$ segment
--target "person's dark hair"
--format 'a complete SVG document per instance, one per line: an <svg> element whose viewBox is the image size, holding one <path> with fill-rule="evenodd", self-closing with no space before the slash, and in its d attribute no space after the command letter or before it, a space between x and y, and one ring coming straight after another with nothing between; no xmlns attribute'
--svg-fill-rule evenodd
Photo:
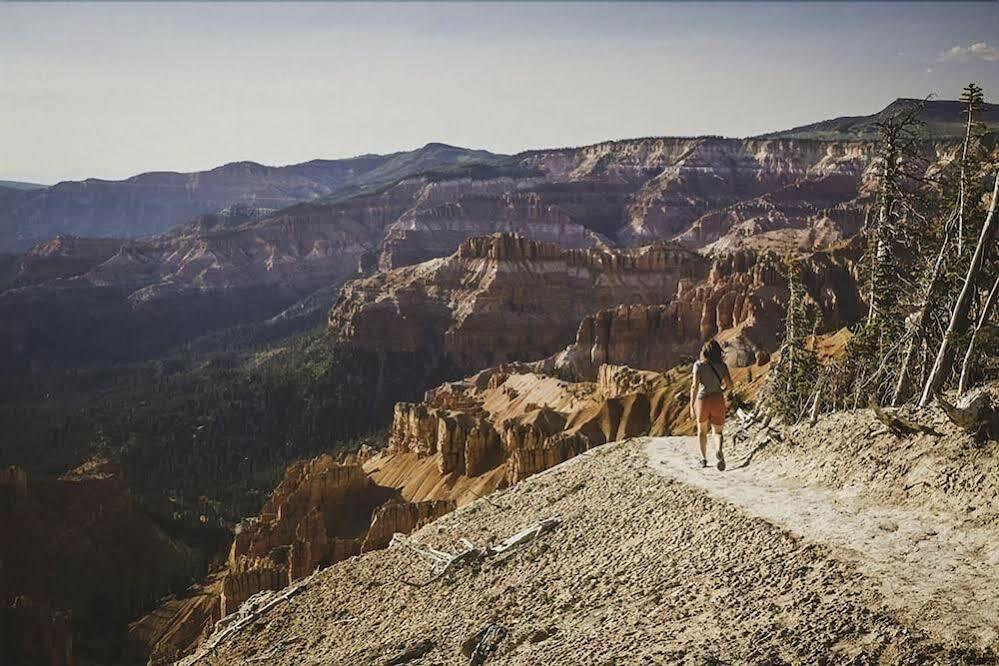
<svg viewBox="0 0 999 666"><path fill-rule="evenodd" d="M701 359L704 361L716 363L721 363L723 359L722 349L718 342L714 339L708 340L710 341L705 342L701 350Z"/></svg>

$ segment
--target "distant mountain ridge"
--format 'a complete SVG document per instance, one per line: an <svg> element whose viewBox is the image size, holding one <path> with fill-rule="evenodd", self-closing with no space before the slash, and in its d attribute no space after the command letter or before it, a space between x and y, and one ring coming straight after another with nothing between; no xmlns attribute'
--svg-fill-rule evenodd
<svg viewBox="0 0 999 666"><path fill-rule="evenodd" d="M340 160L315 160L287 166L269 166L250 161L235 162L197 173L148 172L119 181L92 179L62 182L52 186L29 189L18 183L16 189L0 185L0 252L19 252L60 235L100 238L133 238L159 234L204 215L214 213L233 205L249 206L262 211L275 211L301 202L332 202L358 195L380 192L407 178L419 176L431 180L478 179L504 177L523 178L541 175L531 170L533 156L618 145L629 145L665 137L603 142L587 147L527 151L511 156L431 142L416 150L382 155L368 154ZM898 99L873 115L842 117L762 135L754 139L798 139L836 142L869 141L877 138L876 122L922 100ZM933 100L926 103L921 115L928 140L954 140L964 134L963 107L959 101ZM999 104L984 104L977 119L991 131L999 131ZM723 137L698 137L704 140Z"/></svg>
<svg viewBox="0 0 999 666"><path fill-rule="evenodd" d="M506 156L431 142L420 149L384 155L366 155L340 160L315 160L293 165L274 167L248 161L230 163L210 170L190 173L168 172L147 172L119 181L92 179L64 182L38 189L0 189L0 252L23 251L38 243L60 235L131 238L161 233L202 215L216 212L235 204L275 210L306 201L346 197L425 171L471 164L488 164L504 160Z"/></svg>
<svg viewBox="0 0 999 666"><path fill-rule="evenodd" d="M31 190L44 188L49 186L41 184L28 182L16 181L0 180L0 188L5 188L17 190Z"/></svg>
<svg viewBox="0 0 999 666"><path fill-rule="evenodd" d="M830 140L875 140L878 135L877 122L905 111L913 105L924 105L918 117L924 124L924 131L929 139L941 139L963 137L965 132L965 106L958 100L923 100L908 98L898 98L879 112L863 116L845 116L788 129L760 135L756 138L784 138ZM991 131L999 131L999 104L986 104L976 113L976 121Z"/></svg>

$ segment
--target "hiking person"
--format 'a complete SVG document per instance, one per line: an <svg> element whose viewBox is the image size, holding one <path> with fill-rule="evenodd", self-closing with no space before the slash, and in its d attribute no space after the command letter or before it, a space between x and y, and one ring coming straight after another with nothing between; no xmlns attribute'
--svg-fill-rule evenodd
<svg viewBox="0 0 999 666"><path fill-rule="evenodd" d="M716 340L712 339L703 344L699 360L695 362L693 367L689 406L691 416L696 420L702 467L707 467L707 441L709 424L718 437L717 460L717 467L721 472L726 468L723 451L723 430L727 408L724 393L725 388L732 389L733 383L729 370L722 357L722 348Z"/></svg>

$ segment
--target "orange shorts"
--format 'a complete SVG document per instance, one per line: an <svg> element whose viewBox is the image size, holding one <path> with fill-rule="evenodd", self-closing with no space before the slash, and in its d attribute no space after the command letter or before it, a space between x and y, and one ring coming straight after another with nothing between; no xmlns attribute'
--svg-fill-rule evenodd
<svg viewBox="0 0 999 666"><path fill-rule="evenodd" d="M696 400L694 405L698 423L702 423L709 422L714 425L723 425L725 421L726 409L726 405L724 394L720 393L715 393Z"/></svg>

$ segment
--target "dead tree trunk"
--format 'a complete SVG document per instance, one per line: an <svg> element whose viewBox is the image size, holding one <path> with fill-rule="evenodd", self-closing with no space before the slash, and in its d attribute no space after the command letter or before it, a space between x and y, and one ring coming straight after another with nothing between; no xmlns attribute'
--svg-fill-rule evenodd
<svg viewBox="0 0 999 666"><path fill-rule="evenodd" d="M983 263L985 252L991 241L994 231L996 202L999 197L999 174L997 172L989 210L967 272L962 289L954 306L948 327L943 337L931 371L928 377L919 403L919 407L925 407L943 382L944 374L951 362L953 355L952 343L954 336L958 335L966 330L968 313L976 287L976 282Z"/></svg>
<svg viewBox="0 0 999 666"><path fill-rule="evenodd" d="M967 388L967 384L969 375L969 368L973 354L977 336L982 327L989 321L989 314L996 300L999 289L999 275L997 277L983 307L980 317L973 331L963 360L958 389L958 396L962 395Z"/></svg>
<svg viewBox="0 0 999 666"><path fill-rule="evenodd" d="M973 121L973 104L969 103L967 112L966 133L963 144L959 179L958 221L957 249L959 257L963 250L964 220L965 199L966 185L966 174L967 154L971 136L971 132Z"/></svg>

